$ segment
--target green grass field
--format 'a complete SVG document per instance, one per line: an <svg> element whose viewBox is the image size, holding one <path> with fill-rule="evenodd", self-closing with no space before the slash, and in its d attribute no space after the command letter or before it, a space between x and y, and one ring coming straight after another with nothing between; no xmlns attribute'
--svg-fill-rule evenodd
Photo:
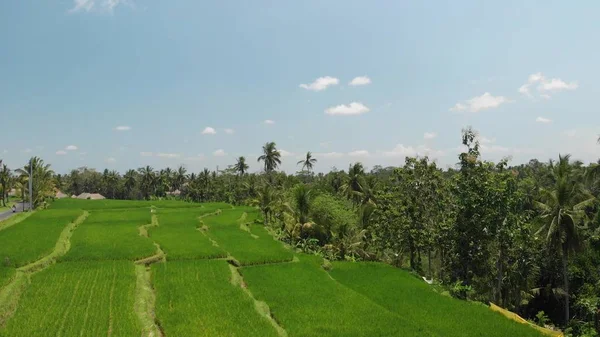
<svg viewBox="0 0 600 337"><path fill-rule="evenodd" d="M477 336L500 337L508 336L541 337L540 333L522 324L510 321L498 313L492 311L481 304L470 303L445 296L441 296L423 281L404 271L381 263L358 263L334 262L330 273L335 280L363 295L385 308L414 322L418 322L433 331L441 335L451 337L473 337Z"/></svg>
<svg viewBox="0 0 600 337"><path fill-rule="evenodd" d="M0 266L0 288L1 288L10 281L13 276L15 275L16 269L13 267Z"/></svg>
<svg viewBox="0 0 600 337"><path fill-rule="evenodd" d="M156 249L151 240L139 235L138 227L151 223L151 214L149 209L134 209L132 210L104 210L92 211L88 218L80 225L71 238L71 250L61 259L66 261L87 260L135 260L153 255Z"/></svg>
<svg viewBox="0 0 600 337"><path fill-rule="evenodd" d="M181 210L174 212L159 212L157 216L158 218L159 227L153 227L148 230L151 239L158 243L166 254L168 259L190 259L226 257L226 252L212 244L208 237L198 230L200 223L199 216L205 214L206 210L202 208L197 209Z"/></svg>
<svg viewBox="0 0 600 337"><path fill-rule="evenodd" d="M285 248L281 242L277 241L262 228L263 231L257 230L252 233L241 229L239 220L246 210L242 209L237 209L220 212L221 214L214 216L209 216L202 219L205 225L208 226L207 235L213 239L221 248L227 252L243 265L247 265L267 263L289 261L293 258L293 253Z"/></svg>
<svg viewBox="0 0 600 337"><path fill-rule="evenodd" d="M67 224L77 219L83 212L79 210L46 210L34 213L22 221L0 231L0 263L5 266L14 266L19 267L35 261L48 254L52 251L62 231Z"/></svg>
<svg viewBox="0 0 600 337"><path fill-rule="evenodd" d="M156 305L156 311L166 336L249 336L264 337L277 336L276 332L269 322L255 310L253 300L244 293L241 288L235 286L230 282L231 274L230 269L226 262L221 260L203 260L199 261L176 261L153 265L154 279L154 284L157 296Z"/></svg>
<svg viewBox="0 0 600 337"><path fill-rule="evenodd" d="M436 336L425 327L387 310L363 296L341 285L329 277L310 256L301 256L301 262L247 267L240 269L246 283L257 299L268 303L275 318L291 336Z"/></svg>
<svg viewBox="0 0 600 337"><path fill-rule="evenodd" d="M84 262L60 263L33 275L31 284L22 296L15 314L0 331L0 336L12 337L57 336L141 336L141 329L133 311L136 280L133 263L123 261L113 261L111 262Z"/></svg>

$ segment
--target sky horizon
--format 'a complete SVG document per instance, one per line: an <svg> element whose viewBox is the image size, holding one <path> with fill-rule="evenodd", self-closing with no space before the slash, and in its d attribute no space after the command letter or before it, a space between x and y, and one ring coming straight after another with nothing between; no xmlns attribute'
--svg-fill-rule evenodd
<svg viewBox="0 0 600 337"><path fill-rule="evenodd" d="M295 164L310 150L318 160L315 172L327 172L333 167L345 170L350 163L361 161L366 167L403 165L405 156L427 155L446 168L458 162L462 129L470 125L479 132L483 159L496 161L509 156L513 166L535 159L545 162L567 153L588 164L600 158L600 116L598 112L600 47L593 43L600 31L600 23L595 17L600 3L548 1L482 3L478 1L445 2L349 1L308 1L295 3L272 1L202 3L195 1L162 2L157 0L71 0L43 1L27 0L0 2L0 39L4 42L0 56L0 158L12 169L23 166L30 156L39 156L59 174L80 167L123 171L148 165L158 169L184 165L191 171L223 169L244 155L253 173L263 168L256 160L264 143L274 140L282 154L282 169L290 174L301 169Z"/></svg>

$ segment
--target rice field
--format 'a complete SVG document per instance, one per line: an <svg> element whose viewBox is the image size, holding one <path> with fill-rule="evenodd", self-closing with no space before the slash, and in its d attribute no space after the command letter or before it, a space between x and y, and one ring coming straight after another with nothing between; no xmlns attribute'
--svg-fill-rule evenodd
<svg viewBox="0 0 600 337"><path fill-rule="evenodd" d="M242 268L241 272L248 287L257 299L268 303L274 317L291 336L438 336L425 327L389 311L360 294L355 292L331 279L310 257L301 256L300 262L246 267Z"/></svg>
<svg viewBox="0 0 600 337"><path fill-rule="evenodd" d="M16 270L14 267L0 266L0 288L1 288L9 282L14 276L16 272Z"/></svg>
<svg viewBox="0 0 600 337"><path fill-rule="evenodd" d="M204 224L209 228L206 231L207 235L217 243L222 249L226 251L242 265L247 265L289 261L293 259L293 253L289 250L285 248L281 242L277 241L267 232L262 228L253 228L250 232L241 228L242 221L240 220L245 212L244 208L220 212L220 215L208 216L202 219Z"/></svg>
<svg viewBox="0 0 600 337"><path fill-rule="evenodd" d="M90 260L135 260L153 255L156 249L151 240L140 235L138 227L151 223L151 214L149 209L134 209L132 210L104 210L92 211L88 218L77 228L71 239L71 250L61 259L67 261Z"/></svg>
<svg viewBox="0 0 600 337"><path fill-rule="evenodd" d="M13 337L48 336L141 336L141 328L133 310L134 305L136 280L133 264L125 261L112 261L110 262L77 262L57 264L32 276L31 284L27 288L21 298L15 314L0 331L0 336Z"/></svg>
<svg viewBox="0 0 600 337"><path fill-rule="evenodd" d="M424 282L406 272L381 263L360 263L334 262L330 273L333 278L342 284L366 297L385 308L412 321L417 322L440 335L451 337L473 337L477 336L500 337L508 336L541 337L540 333L522 324L508 320L501 315L480 304L471 303L440 295Z"/></svg>
<svg viewBox="0 0 600 337"><path fill-rule="evenodd" d="M209 207L214 206L224 208L231 208L230 204L222 203L211 203L201 204L175 200L114 200L110 199L94 200L67 198L54 201L50 206L51 209L82 209L87 210L110 209L148 208L153 206L159 208L196 208L205 206Z"/></svg>
<svg viewBox="0 0 600 337"><path fill-rule="evenodd" d="M47 210L34 213L22 221L0 231L0 264L7 266L19 267L35 261L49 254L53 249L62 231L68 223L72 222L84 213L80 210Z"/></svg>
<svg viewBox="0 0 600 337"><path fill-rule="evenodd" d="M225 257L227 253L213 244L208 237L199 230L200 223L199 216L205 214L203 209L180 210L173 212L159 212L157 216L159 225L158 227L153 227L148 229L150 239L159 244L161 248L167 255L167 259L191 259L214 258Z"/></svg>
<svg viewBox="0 0 600 337"><path fill-rule="evenodd" d="M406 272L384 264L335 262L329 273L323 269L321 257L295 253L274 238L264 226L256 221L262 215L255 208L233 207L224 203L188 204L196 207L181 207L181 202L90 200L70 200L52 205L54 209L39 211L13 225L0 228L0 336L4 337L39 336L238 336L283 337L374 336L497 337L504 336L541 337L536 330L509 320L483 306L442 296L425 283ZM88 217L71 231L66 226L84 213L83 209L89 210ZM167 257L159 263L154 259L144 259L156 254L158 245ZM16 269L28 263L28 268Z"/></svg>
<svg viewBox="0 0 600 337"><path fill-rule="evenodd" d="M255 309L253 300L243 292L241 288L230 283L231 271L226 261L220 260L200 260L198 261L173 261L154 265L152 269L154 273L154 284L156 291L156 312L166 336L219 336L262 337L277 336L276 331L265 318L258 313Z"/></svg>

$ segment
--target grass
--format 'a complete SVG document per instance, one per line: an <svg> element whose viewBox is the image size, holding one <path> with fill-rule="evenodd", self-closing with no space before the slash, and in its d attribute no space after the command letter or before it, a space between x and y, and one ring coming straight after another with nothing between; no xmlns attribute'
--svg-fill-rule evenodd
<svg viewBox="0 0 600 337"><path fill-rule="evenodd" d="M149 208L133 210L104 210L92 211L88 218L80 225L71 238L71 249L61 260L71 261L84 260L134 260L143 258L154 254L156 249L151 240L139 235L138 227L151 223L151 214Z"/></svg>
<svg viewBox="0 0 600 337"><path fill-rule="evenodd" d="M0 263L5 266L10 266L19 267L35 261L48 254L53 250L60 235L65 226L84 213L79 210L46 210L34 213L20 222L14 225L0 231Z"/></svg>
<svg viewBox="0 0 600 337"><path fill-rule="evenodd" d="M230 282L231 272L226 262L222 260L199 260L195 261L171 261L153 266L154 278L154 283L156 291L156 313L166 336L253 336L262 337L277 336L277 332L268 321L255 310L253 300L243 292L241 288L235 286Z"/></svg>
<svg viewBox="0 0 600 337"><path fill-rule="evenodd" d="M442 336L433 334L426 328L389 311L365 297L331 279L311 256L300 255L300 262L245 267L240 270L250 290L257 300L267 302L275 319L291 336Z"/></svg>
<svg viewBox="0 0 600 337"><path fill-rule="evenodd" d="M223 249L236 259L241 265L247 265L267 263L289 261L293 259L293 253L285 248L281 242L277 241L262 228L258 229L252 229L252 233L245 231L240 228L240 219L246 210L244 209L235 209L221 212L219 215L212 216L208 216L202 219L203 223L208 227L207 234L212 239Z"/></svg>
<svg viewBox="0 0 600 337"><path fill-rule="evenodd" d="M14 276L16 272L16 269L12 267L0 266L0 288L1 288L9 282Z"/></svg>
<svg viewBox="0 0 600 337"><path fill-rule="evenodd" d="M165 212L157 214L159 227L153 227L148 230L151 239L158 243L166 254L168 259L187 259L210 258L225 257L227 254L221 249L213 245L211 241L201 232L197 229L201 223L198 218L206 209L193 209L189 210L180 210L176 212Z"/></svg>
<svg viewBox="0 0 600 337"><path fill-rule="evenodd" d="M0 221L0 231L16 224L22 221L31 215L35 213L31 212L20 212L22 213L17 213L9 218L2 221Z"/></svg>
<svg viewBox="0 0 600 337"><path fill-rule="evenodd" d="M480 304L471 303L440 295L424 282L405 271L380 263L365 263L333 262L333 268L330 272L331 276L344 285L362 294L385 308L444 336L453 337L466 337L485 336L489 337L522 336L541 337L542 335L530 327L509 320L499 314Z"/></svg>
<svg viewBox="0 0 600 337"><path fill-rule="evenodd" d="M112 262L83 262L61 263L33 275L31 283L22 296L18 307L13 317L0 332L0 336L14 337L47 336L141 336L141 328L133 310L136 281L133 262L114 261Z"/></svg>
<svg viewBox="0 0 600 337"><path fill-rule="evenodd" d="M159 208L194 208L201 207L206 204L209 208L212 204L216 207L231 208L230 204L222 203L210 203L204 204L192 203L176 200L115 200L109 199L93 200L65 198L54 201L50 206L51 209L83 209L87 210L110 209L146 208L152 207L153 206Z"/></svg>

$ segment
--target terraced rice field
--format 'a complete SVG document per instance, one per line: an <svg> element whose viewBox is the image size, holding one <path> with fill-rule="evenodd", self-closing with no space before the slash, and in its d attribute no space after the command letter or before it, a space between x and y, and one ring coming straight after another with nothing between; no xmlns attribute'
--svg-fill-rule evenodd
<svg viewBox="0 0 600 337"><path fill-rule="evenodd" d="M226 251L242 265L247 265L289 261L293 259L293 253L289 250L285 248L281 242L277 241L267 232L262 227L261 230L255 229L248 231L240 229L243 221L240 220L245 212L245 209L235 209L221 212L219 215L209 216L202 219L204 224L208 227L206 234L218 244L222 249Z"/></svg>
<svg viewBox="0 0 600 337"><path fill-rule="evenodd" d="M136 280L133 264L125 261L112 261L110 262L88 262L60 263L45 270L33 275L31 283L22 296L16 313L0 331L0 336L13 337L50 336L140 336L142 331L134 312L135 290Z"/></svg>
<svg viewBox="0 0 600 337"><path fill-rule="evenodd" d="M8 266L19 267L37 260L44 256L48 255L54 248L61 233L67 224L76 220L79 216L84 213L80 210L48 210L41 212L37 212L22 221L0 231L0 262L4 267Z"/></svg>
<svg viewBox="0 0 600 337"><path fill-rule="evenodd" d="M149 209L135 209L131 210L104 210L92 211L89 217L79 227L75 232L71 240L71 249L63 259L67 261L88 260L137 260L151 255L157 250L150 239L139 235L139 227L151 223L151 214Z"/></svg>
<svg viewBox="0 0 600 337"><path fill-rule="evenodd" d="M199 230L200 224L200 216L205 213L198 209L180 210L174 212L161 212L157 215L159 227L148 228L150 238L154 241L158 243L166 254L169 260L188 259L216 258L228 256L226 252L213 244L207 236Z"/></svg>
<svg viewBox="0 0 600 337"><path fill-rule="evenodd" d="M481 304L470 303L445 296L441 296L425 283L403 271L381 263L356 263L334 262L330 274L336 281L361 294L390 311L406 318L411 321L418 321L426 317L436 317L440 319L426 321L428 328L441 336L456 337L464 337L487 336L492 337L515 336L539 336L538 332L522 324L515 324L501 315L486 308Z"/></svg>
<svg viewBox="0 0 600 337"><path fill-rule="evenodd" d="M253 300L245 294L241 288L231 283L231 271L226 261L220 260L202 260L198 261L175 261L164 264L158 264L153 267L155 288L157 294L156 311L166 336L250 336L262 337L277 336L277 332L267 319L259 314L255 309Z"/></svg>
<svg viewBox="0 0 600 337"><path fill-rule="evenodd" d="M422 281L403 271L381 264L336 262L328 273L321 266L323 259L294 252L275 239L263 225L253 222L261 216L256 209L219 203L193 204L178 202L129 202L109 200L68 200L54 203L51 210L38 211L21 222L0 228L0 258L9 258L0 267L0 337L51 336L174 336L178 337L247 336L273 337L352 336L492 336L541 336L538 332L524 325L508 320L483 306L456 300L438 294Z"/></svg>

